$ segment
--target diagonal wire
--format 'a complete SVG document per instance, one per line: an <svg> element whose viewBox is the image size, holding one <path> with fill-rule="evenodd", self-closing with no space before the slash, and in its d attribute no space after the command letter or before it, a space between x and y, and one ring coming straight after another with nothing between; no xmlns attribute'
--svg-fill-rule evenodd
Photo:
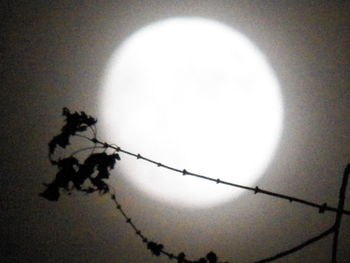
<svg viewBox="0 0 350 263"><path fill-rule="evenodd" d="M335 227L333 226L330 228L318 235L305 241L299 245L296 246L292 248L279 253L271 257L261 260L254 262L255 263L264 263L273 261L291 254L297 252L297 251L302 249L309 245L318 241L325 237L334 232Z"/></svg>
<svg viewBox="0 0 350 263"><path fill-rule="evenodd" d="M326 211L337 212L339 208L332 207L326 204L328 203L319 204L299 198L266 190L262 189L257 186L255 187L251 187L230 182L222 180L218 178L217 179L210 177L190 172L183 168L183 170L166 165L143 156L141 154L137 154L124 150L118 146L115 146L99 140L95 138L91 139L87 139L95 143L102 145L107 148L110 148L128 155L133 156L137 158L156 165L163 168L179 173L183 175L187 175L214 182L218 184L222 184L251 191L257 194L259 193L275 197L276 198L287 200L290 202L294 202L298 203L318 209L320 214ZM346 210L342 210L342 214L350 215L350 211Z"/></svg>

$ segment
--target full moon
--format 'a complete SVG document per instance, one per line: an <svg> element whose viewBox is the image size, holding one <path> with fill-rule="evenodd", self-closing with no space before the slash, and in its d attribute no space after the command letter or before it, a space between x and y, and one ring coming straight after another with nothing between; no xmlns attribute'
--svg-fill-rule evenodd
<svg viewBox="0 0 350 263"><path fill-rule="evenodd" d="M113 53L105 70L101 88L99 121L108 142L112 142L124 149L176 168L235 183L254 187L258 180L264 173L273 157L279 141L283 123L283 108L279 84L265 57L250 40L241 33L226 25L212 20L195 17L165 19L145 26L128 37ZM204 208L235 200L244 190L239 189L176 173L123 154L118 169L128 181L151 198L172 205L193 208Z"/></svg>

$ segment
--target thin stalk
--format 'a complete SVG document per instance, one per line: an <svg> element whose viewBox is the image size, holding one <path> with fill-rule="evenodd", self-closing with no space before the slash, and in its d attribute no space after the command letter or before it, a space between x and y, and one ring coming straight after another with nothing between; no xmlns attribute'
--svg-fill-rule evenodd
<svg viewBox="0 0 350 263"><path fill-rule="evenodd" d="M337 212L334 227L335 229L333 238L332 253L332 263L336 263L337 261L337 252L339 233L341 223L341 219L343 214L343 210L345 202L346 187L347 187L350 171L350 164L348 164L344 171L342 183L339 193L339 199Z"/></svg>
<svg viewBox="0 0 350 263"><path fill-rule="evenodd" d="M180 169L169 166L153 160L145 157L140 154L136 154L125 150L118 146L114 146L98 140L88 139L95 143L103 145L104 147L108 147L117 151L137 158L156 165L157 167L161 167L175 172L180 173L183 175L187 175L210 181L211 181L217 184L222 184L254 192L254 194L262 194L289 201L290 202L294 202L318 209L319 213L323 213L327 211L333 212L337 212L338 210L337 208L327 205L327 203L319 204L306 200L288 195L278 193L262 189L258 186L254 187L251 187L230 182L222 180L218 178L217 179L210 177L190 172L185 169ZM350 215L350 211L343 209L341 214Z"/></svg>

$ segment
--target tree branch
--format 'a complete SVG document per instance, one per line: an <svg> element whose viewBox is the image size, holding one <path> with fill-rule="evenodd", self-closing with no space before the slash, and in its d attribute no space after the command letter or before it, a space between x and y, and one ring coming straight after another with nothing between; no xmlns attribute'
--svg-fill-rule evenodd
<svg viewBox="0 0 350 263"><path fill-rule="evenodd" d="M327 203L319 204L302 199L295 197L274 192L265 190L258 187L258 186L254 187L250 187L225 181L218 178L217 179L194 173L189 172L185 169L180 169L169 166L145 157L140 154L137 154L124 150L118 146L111 145L105 142L100 141L94 138L95 139L88 139L93 142L126 154L156 165L163 168L179 173L183 175L187 175L214 182L218 184L222 184L254 192L256 194L260 193L277 198L287 200L290 202L294 202L298 203L318 209L319 213L323 213L326 211L337 212L338 209L327 205ZM350 215L350 211L342 210L342 214Z"/></svg>
<svg viewBox="0 0 350 263"><path fill-rule="evenodd" d="M188 175L213 182L217 184L222 184L254 192L255 195L259 193L286 200L290 202L295 202L318 209L320 214L326 211L336 212L336 217L333 226L320 234L307 240L300 244L294 247L267 258L254 262L255 263L264 263L276 260L296 252L316 242L333 233L332 256L332 263L336 263L338 241L342 215L345 214L349 215L350 211L344 210L345 198L346 189L350 174L350 164L345 168L342 183L339 192L339 199L337 208L331 207L325 203L321 205L302 199L291 196L265 190L258 187L250 187L221 180L190 172L185 169L180 169L169 166L145 157L140 154L135 154L122 149L118 146L99 141L96 137L96 131L93 127L97 120L87 115L83 112L70 113L69 109L63 108L63 115L66 116L66 125L62 128L62 132L51 140L49 144L49 158L52 164L58 166L59 171L54 182L49 185L47 190L39 195L49 200L54 201L58 200L60 188L67 189L70 182L72 182L77 190L88 193L92 193L98 190L101 195L109 192L112 188L114 193L110 193L117 209L136 234L154 255L159 256L162 254L167 256L171 259L176 259L178 263L218 263L216 254L211 251L205 256L196 261L192 261L185 258L185 254L181 251L177 256L165 250L163 245L150 240L145 236L140 231L116 199L114 188L105 183L102 179L108 179L109 175L109 170L114 168L116 160L120 160L119 156L116 152L121 152L161 167L181 174L184 176ZM94 146L79 149L72 153L70 157L56 161L51 158L57 146L64 148L68 145L70 136L76 136L81 137L92 142ZM92 154L86 159L83 165L80 165L78 160L72 156L86 150L103 149L103 152ZM82 189L81 186L88 177L95 188ZM89 127L93 134L93 138L76 133L84 131ZM108 148L117 151L110 155L106 153ZM96 168L99 174L93 178L90 177ZM76 171L75 166L79 166L79 171Z"/></svg>
<svg viewBox="0 0 350 263"><path fill-rule="evenodd" d="M296 252L304 248L309 245L318 241L332 233L334 230L334 226L332 226L332 227L318 235L304 242L299 245L285 251L279 253L274 256L261 260L254 262L255 263L263 263L270 262Z"/></svg>

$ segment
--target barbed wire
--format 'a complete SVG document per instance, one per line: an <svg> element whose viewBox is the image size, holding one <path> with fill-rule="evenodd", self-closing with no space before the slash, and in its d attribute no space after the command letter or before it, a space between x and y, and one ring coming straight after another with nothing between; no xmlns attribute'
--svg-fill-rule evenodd
<svg viewBox="0 0 350 263"><path fill-rule="evenodd" d="M48 189L39 195L51 200L58 200L59 194L59 188L69 190L68 184L71 180L77 190L88 194L98 190L100 194L104 194L109 193L111 198L115 204L117 209L136 234L154 255L159 256L162 254L168 256L170 260L176 259L178 263L228 263L226 262L219 262L215 253L211 251L206 256L195 261L186 259L185 253L181 252L177 255L164 249L164 245L150 240L145 236L128 215L116 198L115 189L111 186L104 183L101 179L108 179L109 175L108 167L113 170L115 161L120 159L119 155L115 152L120 152L155 165L181 174L186 177L187 175L221 184L252 191L256 194L260 193L277 198L288 200L290 203L295 202L318 209L319 213L323 213L326 211L336 212L334 224L329 228L321 233L291 248L278 253L276 255L254 262L255 263L264 263L276 260L298 251L320 240L333 233L332 254L332 263L337 263L337 248L342 216L350 214L350 211L344 210L346 189L350 173L350 164L347 165L344 171L342 182L339 192L337 208L329 206L325 202L322 205L299 198L270 191L265 190L258 187L251 187L230 182L190 172L185 169L180 169L163 164L141 155L130 152L121 148L118 145L105 143L97 139L97 131L95 125L97 120L85 114L84 112L71 114L67 108L63 108L63 115L66 116L66 125L62 128L61 133L53 138L49 144L49 159L52 165L56 165L61 169L57 175L55 181L48 185ZM92 142L93 146L79 149L71 153L70 157L63 159L58 158L58 160L52 159L52 155L57 145L64 148L68 145L70 136L77 136ZM78 160L72 156L86 151L92 151L83 165L80 165ZM89 177L93 185L98 188L90 188L85 189L81 187L84 180ZM88 126L94 137L91 138L85 135L75 133L85 131ZM74 166L75 164L81 173L79 178L70 177L76 172ZM99 174L95 177L91 177L96 164ZM111 156L106 153L109 148L115 151ZM97 149L103 150L102 153L92 154ZM69 173L64 176L63 173Z"/></svg>
<svg viewBox="0 0 350 263"><path fill-rule="evenodd" d="M123 149L121 147L106 143L101 141L96 138L90 138L84 137L95 144L99 144L106 148L109 148L122 153L135 157L139 160L143 160L150 163L154 164L158 167L164 168L181 174L184 176L191 176L216 183L217 184L222 184L254 192L254 194L263 194L277 198L286 200L290 202L290 203L294 202L302 204L310 207L317 208L319 213L322 214L327 211L334 212L336 213L338 210L337 208L329 206L326 202L322 204L318 204L310 201L295 197L279 193L266 190L259 187L251 187L230 182L222 180L218 177L217 179L210 177L187 171L186 169L180 169L169 166L143 156L140 153L136 154ZM344 209L341 214L350 215L350 211Z"/></svg>

